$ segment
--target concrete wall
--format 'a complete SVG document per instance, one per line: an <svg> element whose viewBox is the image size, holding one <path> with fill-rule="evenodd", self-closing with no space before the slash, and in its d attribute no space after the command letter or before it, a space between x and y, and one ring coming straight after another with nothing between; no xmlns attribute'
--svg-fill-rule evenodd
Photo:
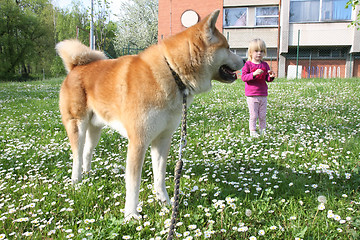
<svg viewBox="0 0 360 240"><path fill-rule="evenodd" d="M300 29L300 46L351 46L353 42L353 28L348 28L349 22L342 22L340 23L310 23L294 24L290 24L289 28L288 37L288 46L297 46L298 42L298 32ZM286 34L286 32L283 33Z"/></svg>
<svg viewBox="0 0 360 240"><path fill-rule="evenodd" d="M265 42L268 48L277 48L277 41L278 29L276 28L245 28L243 29L223 29L223 33L226 38L227 36L231 48L248 48L249 43L252 39L259 38L263 39Z"/></svg>

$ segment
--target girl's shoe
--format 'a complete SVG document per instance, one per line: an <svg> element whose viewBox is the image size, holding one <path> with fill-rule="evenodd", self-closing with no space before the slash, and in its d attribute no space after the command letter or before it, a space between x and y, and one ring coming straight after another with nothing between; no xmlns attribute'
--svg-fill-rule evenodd
<svg viewBox="0 0 360 240"><path fill-rule="evenodd" d="M256 131L250 131L250 137L252 137L256 138L260 136Z"/></svg>
<svg viewBox="0 0 360 240"><path fill-rule="evenodd" d="M267 130L263 129L261 130L260 131L260 136L262 136L266 135L266 131Z"/></svg>

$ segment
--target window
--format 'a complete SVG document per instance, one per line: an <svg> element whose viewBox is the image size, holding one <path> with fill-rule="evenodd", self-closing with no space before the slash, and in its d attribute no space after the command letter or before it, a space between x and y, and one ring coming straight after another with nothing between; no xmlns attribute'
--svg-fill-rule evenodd
<svg viewBox="0 0 360 240"><path fill-rule="evenodd" d="M349 50L347 47L305 47L299 49L299 58L302 59L345 59ZM288 59L295 59L297 56L297 48L295 47L289 47L288 53L287 56Z"/></svg>
<svg viewBox="0 0 360 240"><path fill-rule="evenodd" d="M321 19L323 21L328 21L347 20L351 20L351 7L345 10L345 6L347 2L347 0L322 0Z"/></svg>
<svg viewBox="0 0 360 240"><path fill-rule="evenodd" d="M346 9L345 7L348 0L291 0L290 5L290 22L308 22L331 21L336 21L351 20L351 15L352 9L350 8Z"/></svg>
<svg viewBox="0 0 360 240"><path fill-rule="evenodd" d="M267 54L266 58L271 59L276 59L277 57L277 49L275 48L267 48Z"/></svg>
<svg viewBox="0 0 360 240"><path fill-rule="evenodd" d="M291 0L290 5L290 22L314 22L319 20L319 18L320 0Z"/></svg>
<svg viewBox="0 0 360 240"><path fill-rule="evenodd" d="M239 49L231 49L233 52L241 57L246 58L247 56L247 48L245 49L237 48Z"/></svg>
<svg viewBox="0 0 360 240"><path fill-rule="evenodd" d="M247 8L226 8L225 7L223 16L224 14L223 24L224 28L229 27L237 27L246 26L247 24Z"/></svg>
<svg viewBox="0 0 360 240"><path fill-rule="evenodd" d="M279 11L278 7L257 7L256 10L256 26L277 26L279 17L278 18L279 12Z"/></svg>

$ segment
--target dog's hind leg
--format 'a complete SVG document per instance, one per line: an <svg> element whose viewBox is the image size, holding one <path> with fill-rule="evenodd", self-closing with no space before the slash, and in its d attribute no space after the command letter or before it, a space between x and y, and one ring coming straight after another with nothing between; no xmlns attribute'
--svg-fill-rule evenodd
<svg viewBox="0 0 360 240"><path fill-rule="evenodd" d="M83 161L83 171L84 173L88 173L91 169L91 161L93 153L94 150L99 141L101 135L101 131L102 127L100 126L96 126L91 123L89 123L86 133L85 144L84 148Z"/></svg>
<svg viewBox="0 0 360 240"><path fill-rule="evenodd" d="M154 178L154 190L155 188L157 198L162 202L170 204L170 200L168 194L166 190L165 180L166 174L166 167L167 159L170 147L172 134L171 133L167 133L161 135L154 139L151 145L151 153L153 170Z"/></svg>
<svg viewBox="0 0 360 240"><path fill-rule="evenodd" d="M80 119L70 119L68 120L63 120L66 129L70 142L73 155L72 177L71 178L73 183L75 183L81 181L82 177L83 150L84 148L85 139L86 131L88 124L88 119L78 120Z"/></svg>
<svg viewBox="0 0 360 240"><path fill-rule="evenodd" d="M141 217L137 210L137 207L139 199L139 193L141 178L141 173L146 149L147 145L138 141L132 141L129 137L129 142L127 156L126 168L125 173L126 191L125 214L125 219L130 220L131 218L140 219Z"/></svg>

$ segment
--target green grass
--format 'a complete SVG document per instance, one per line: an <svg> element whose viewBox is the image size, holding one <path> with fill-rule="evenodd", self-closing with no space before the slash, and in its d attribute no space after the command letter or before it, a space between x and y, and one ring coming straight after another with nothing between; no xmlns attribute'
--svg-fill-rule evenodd
<svg viewBox="0 0 360 240"><path fill-rule="evenodd" d="M185 163L181 184L181 197L176 239L299 239L359 239L360 225L359 161L360 157L360 79L302 80L278 80L269 84L267 136L257 139L249 139L248 112L244 90L244 84L240 81L230 85L215 83L211 92L197 96L188 113L188 143L183 154ZM0 83L0 239L166 239L168 223L171 216L171 209L158 204L152 189L153 178L149 153L144 164L140 197L143 220L124 223L123 210L125 197L124 171L127 140L109 128L105 129L95 154L91 174L75 187L70 184L71 168L71 151L58 108L58 93L62 78L24 83ZM173 194L174 166L177 160L179 136L179 130L174 135L167 168L167 182L169 194ZM318 199L321 195L327 200L322 206Z"/></svg>

